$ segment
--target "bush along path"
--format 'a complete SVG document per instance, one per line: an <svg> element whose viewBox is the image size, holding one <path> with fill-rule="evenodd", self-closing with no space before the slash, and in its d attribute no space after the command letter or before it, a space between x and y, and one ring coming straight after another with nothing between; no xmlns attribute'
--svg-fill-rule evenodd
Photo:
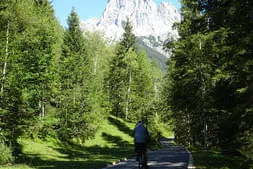
<svg viewBox="0 0 253 169"><path fill-rule="evenodd" d="M149 169L185 169L192 168L192 161L193 161L190 153L184 148L171 143L169 142L173 139L162 139L161 141L162 147L161 149L154 151L152 151L148 152L148 163ZM114 165L108 166L102 169L134 169L138 168L135 158L133 158L128 160L120 162Z"/></svg>

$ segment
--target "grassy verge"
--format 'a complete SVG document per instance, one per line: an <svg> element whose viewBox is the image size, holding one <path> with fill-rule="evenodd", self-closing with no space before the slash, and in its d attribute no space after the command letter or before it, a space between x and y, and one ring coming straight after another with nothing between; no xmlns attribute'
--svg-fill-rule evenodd
<svg viewBox="0 0 253 169"><path fill-rule="evenodd" d="M5 166L0 166L1 169L33 169L27 165L17 165L13 166L9 165L3 165Z"/></svg>
<svg viewBox="0 0 253 169"><path fill-rule="evenodd" d="M0 166L0 169L46 169L50 168L55 169L93 169L100 168L110 163L112 163L126 157L132 157L134 154L132 132L135 124L125 122L118 118L110 116L107 120L103 120L100 130L96 134L95 138L90 140L86 141L85 145L81 146L71 145L67 145L53 138L48 138L46 141L38 140L35 141L30 139L20 139L20 143L22 144L25 157L24 161L26 162L26 165L16 165Z"/></svg>
<svg viewBox="0 0 253 169"><path fill-rule="evenodd" d="M200 169L250 169L248 165L247 166L244 160L243 157L235 156L228 156L216 151L212 151L198 150L191 149L191 152L194 160L194 164L195 168Z"/></svg>

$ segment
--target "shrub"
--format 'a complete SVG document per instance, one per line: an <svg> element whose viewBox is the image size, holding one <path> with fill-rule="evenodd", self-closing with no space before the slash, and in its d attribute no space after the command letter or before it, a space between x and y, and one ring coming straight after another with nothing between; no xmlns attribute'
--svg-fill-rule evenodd
<svg viewBox="0 0 253 169"><path fill-rule="evenodd" d="M155 149L159 148L160 144L159 139L160 141L161 136L161 132L159 124L156 120L148 120L150 121L147 127L149 132L150 138L149 142L149 146L151 146L152 147L148 147L152 149L154 148Z"/></svg>
<svg viewBox="0 0 253 169"><path fill-rule="evenodd" d="M12 149L4 144L5 143L0 143L0 165L2 165L13 162L14 159L12 155Z"/></svg>

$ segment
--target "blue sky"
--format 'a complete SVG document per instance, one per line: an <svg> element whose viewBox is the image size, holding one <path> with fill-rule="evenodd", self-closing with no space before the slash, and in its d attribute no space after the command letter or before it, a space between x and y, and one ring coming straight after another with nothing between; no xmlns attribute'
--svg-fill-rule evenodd
<svg viewBox="0 0 253 169"><path fill-rule="evenodd" d="M106 6L107 0L53 0L53 8L54 6L56 16L60 22L65 28L67 26L66 21L71 11L71 10L73 6L75 10L78 14L80 18L80 20L86 20L92 17L98 17L102 16L102 14ZM179 9L180 7L180 5L179 0L152 0L158 4L163 1L165 2L169 2Z"/></svg>

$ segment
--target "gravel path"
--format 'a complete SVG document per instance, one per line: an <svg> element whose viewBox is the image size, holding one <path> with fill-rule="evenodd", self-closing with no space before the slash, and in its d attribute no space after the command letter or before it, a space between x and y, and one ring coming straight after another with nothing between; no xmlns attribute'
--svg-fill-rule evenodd
<svg viewBox="0 0 253 169"><path fill-rule="evenodd" d="M170 143L170 139L162 139L161 141L162 147L160 150L148 152L148 163L149 169L184 169L191 168L191 164L187 164L192 161L191 156L187 150L180 146L175 145ZM104 168L102 169L137 169L137 163L134 158L123 162L121 162L115 165Z"/></svg>

